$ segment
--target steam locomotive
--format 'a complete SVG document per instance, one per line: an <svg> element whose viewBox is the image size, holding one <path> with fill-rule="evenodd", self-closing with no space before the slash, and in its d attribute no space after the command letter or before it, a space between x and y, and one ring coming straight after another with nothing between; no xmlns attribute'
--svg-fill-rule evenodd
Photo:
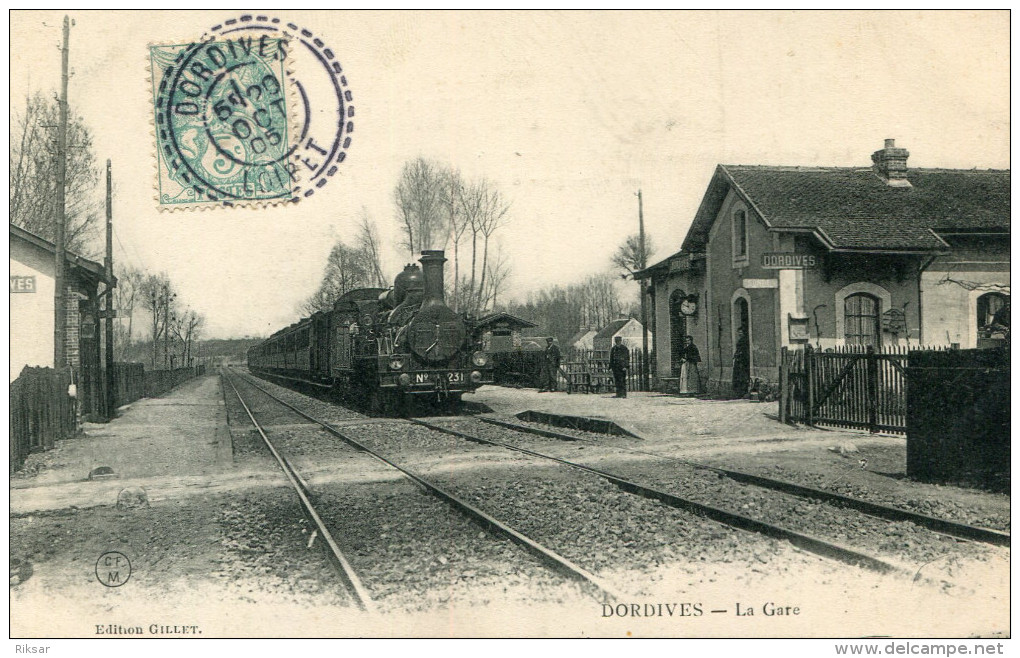
<svg viewBox="0 0 1020 658"><path fill-rule="evenodd" d="M423 251L419 263L407 265L396 277L392 289L368 288L352 290L338 299L331 311L319 312L271 335L267 340L250 348L246 356L250 371L335 389L341 396L360 403L376 414L393 414L406 410L412 401L428 401L456 412L463 394L493 381L492 367L471 322L445 304L443 271L446 260L442 251Z"/></svg>

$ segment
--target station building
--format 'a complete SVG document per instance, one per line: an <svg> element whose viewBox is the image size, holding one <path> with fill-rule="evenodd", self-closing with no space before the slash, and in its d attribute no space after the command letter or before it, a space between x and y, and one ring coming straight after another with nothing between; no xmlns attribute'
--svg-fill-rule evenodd
<svg viewBox="0 0 1020 658"><path fill-rule="evenodd" d="M734 379L766 390L777 383L780 350L808 345L821 349L850 345L875 348L933 346L983 347L1002 340L1009 321L1010 170L964 170L907 168L908 151L889 140L872 155L872 166L832 168L718 165L679 252L637 273L648 281L659 379L679 376L684 336L691 336L700 353L702 378L711 393L732 393Z"/></svg>
<svg viewBox="0 0 1020 658"><path fill-rule="evenodd" d="M9 264L10 286L10 362L9 381L15 381L25 366L54 367L54 334L55 248L54 243L10 223ZM66 250L66 344L67 364L77 385L83 413L90 414L101 413L101 348L99 320L99 283L109 285L103 266Z"/></svg>

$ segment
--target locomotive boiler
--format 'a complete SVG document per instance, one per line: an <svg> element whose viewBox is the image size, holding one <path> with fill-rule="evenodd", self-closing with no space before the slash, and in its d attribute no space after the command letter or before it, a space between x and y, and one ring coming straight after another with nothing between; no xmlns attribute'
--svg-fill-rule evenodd
<svg viewBox="0 0 1020 658"><path fill-rule="evenodd" d="M337 300L332 310L316 313L276 333L247 352L250 370L334 389L342 396L361 403L374 413L400 413L415 400L432 402L448 410L457 410L463 394L493 381L490 358L481 348L480 340L467 318L451 309L445 302L443 273L446 260L442 251L423 251L419 263L405 266L390 289L365 288L349 291Z"/></svg>

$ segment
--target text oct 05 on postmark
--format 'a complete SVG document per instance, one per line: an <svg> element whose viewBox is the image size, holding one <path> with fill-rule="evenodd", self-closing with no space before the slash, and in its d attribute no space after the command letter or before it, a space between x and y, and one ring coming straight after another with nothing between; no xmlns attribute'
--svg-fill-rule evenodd
<svg viewBox="0 0 1020 658"><path fill-rule="evenodd" d="M216 25L193 42L150 46L157 169L158 204L163 209L291 203L313 195L327 184L346 158L354 126L354 106L346 75L333 50L311 31L271 16L243 15Z"/></svg>

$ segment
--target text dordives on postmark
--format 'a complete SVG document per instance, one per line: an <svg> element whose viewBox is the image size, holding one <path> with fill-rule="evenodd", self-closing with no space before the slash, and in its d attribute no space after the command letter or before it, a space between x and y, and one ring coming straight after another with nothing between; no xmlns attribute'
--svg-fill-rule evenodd
<svg viewBox="0 0 1020 658"><path fill-rule="evenodd" d="M266 16L244 15L217 25L191 43L149 46L156 146L158 205L164 209L285 203L311 196L333 176L345 158L353 126L353 107L346 77L333 51L307 29Z"/></svg>

